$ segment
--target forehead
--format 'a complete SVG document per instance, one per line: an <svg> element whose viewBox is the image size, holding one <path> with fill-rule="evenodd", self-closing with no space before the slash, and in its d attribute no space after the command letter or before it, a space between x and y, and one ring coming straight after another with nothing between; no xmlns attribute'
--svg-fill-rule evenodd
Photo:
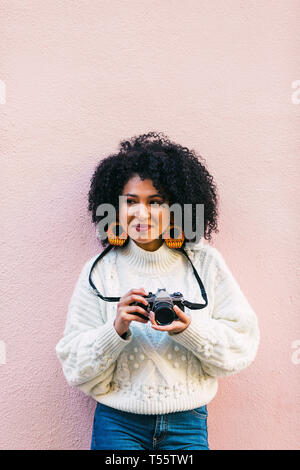
<svg viewBox="0 0 300 470"><path fill-rule="evenodd" d="M142 180L138 175L134 175L136 176L131 177L125 185L123 189L122 194L128 194L126 193L136 194L147 193L152 194L156 194L159 192L153 185L152 179L148 179Z"/></svg>

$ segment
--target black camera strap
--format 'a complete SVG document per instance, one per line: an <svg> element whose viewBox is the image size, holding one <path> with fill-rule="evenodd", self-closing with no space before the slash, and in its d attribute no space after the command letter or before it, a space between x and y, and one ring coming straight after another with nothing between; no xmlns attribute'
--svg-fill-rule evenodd
<svg viewBox="0 0 300 470"><path fill-rule="evenodd" d="M192 303L186 300L183 301L184 306L185 306L192 310L201 309L202 309L208 305L208 301L206 292L204 286L198 273L196 269L188 255L185 250L181 247L180 250L188 260L190 263L193 269L194 274L196 278L201 291L202 296L205 301L205 303L204 304Z"/></svg>
<svg viewBox="0 0 300 470"><path fill-rule="evenodd" d="M91 277L92 273L93 270L98 261L104 257L114 246L115 245L108 245L102 252L95 260L90 270L89 277L89 282L95 294L101 298L102 300L110 302L118 302L120 299L120 297L108 297L102 296L100 292L97 289L93 282Z"/></svg>
<svg viewBox="0 0 300 470"><path fill-rule="evenodd" d="M197 271L185 250L181 247L179 250L181 251L191 264L194 274L196 278L201 291L201 294L206 303L203 304L193 303L186 300L183 301L183 305L192 310L203 309L208 305L208 301L206 292L203 284L199 276ZM102 252L94 261L90 270L89 277L89 283L93 290L95 294L105 301L110 302L118 302L120 299L120 297L108 297L102 296L94 284L92 280L92 272L95 266L115 245L108 245Z"/></svg>

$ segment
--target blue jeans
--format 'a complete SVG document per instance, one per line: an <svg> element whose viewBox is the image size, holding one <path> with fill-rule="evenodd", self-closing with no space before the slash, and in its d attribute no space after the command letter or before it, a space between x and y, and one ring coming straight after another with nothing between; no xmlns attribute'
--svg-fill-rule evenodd
<svg viewBox="0 0 300 470"><path fill-rule="evenodd" d="M207 409L206 405L192 410L156 415L137 414L118 410L97 402L94 418L92 435L91 450L201 450L209 450L207 435Z"/></svg>

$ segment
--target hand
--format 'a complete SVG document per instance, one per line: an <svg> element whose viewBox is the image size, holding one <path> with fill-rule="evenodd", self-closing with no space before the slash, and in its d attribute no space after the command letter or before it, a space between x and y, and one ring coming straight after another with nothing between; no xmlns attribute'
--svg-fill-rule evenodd
<svg viewBox="0 0 300 470"><path fill-rule="evenodd" d="M167 331L174 334L179 333L186 329L189 325L191 322L191 317L184 313L178 306L174 305L173 308L175 312L178 317L178 320L174 320L171 324L167 325L158 325L154 317L154 313L155 312L151 311L150 312L149 318L152 324L152 328L159 331Z"/></svg>
<svg viewBox="0 0 300 470"><path fill-rule="evenodd" d="M125 294L121 298L117 305L117 311L116 318L114 324L115 329L120 336L127 332L130 326L131 321L137 321L143 323L147 323L149 319L143 319L133 313L139 312L146 317L149 316L148 312L141 307L137 306L130 306L130 304L136 301L140 303L148 304L147 300L143 296L147 295L146 291L142 288L140 289L132 289Z"/></svg>

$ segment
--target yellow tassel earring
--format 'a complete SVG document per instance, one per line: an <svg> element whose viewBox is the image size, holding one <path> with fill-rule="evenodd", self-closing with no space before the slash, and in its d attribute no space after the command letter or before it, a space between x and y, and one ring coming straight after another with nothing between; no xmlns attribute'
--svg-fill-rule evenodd
<svg viewBox="0 0 300 470"><path fill-rule="evenodd" d="M163 234L163 237L166 243L169 248L180 248L182 245L184 241L184 233L180 227L173 224L171 224L168 231ZM172 233L173 236L169 235Z"/></svg>
<svg viewBox="0 0 300 470"><path fill-rule="evenodd" d="M122 226L117 222L112 222L108 228L107 232L108 240L111 245L122 246L125 242L128 237L128 234L124 231Z"/></svg>

